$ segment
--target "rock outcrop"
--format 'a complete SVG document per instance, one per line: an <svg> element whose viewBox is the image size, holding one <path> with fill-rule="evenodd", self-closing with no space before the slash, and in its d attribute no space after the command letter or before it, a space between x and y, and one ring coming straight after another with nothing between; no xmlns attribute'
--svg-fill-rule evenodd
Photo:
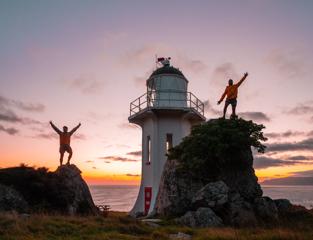
<svg viewBox="0 0 313 240"><path fill-rule="evenodd" d="M278 210L274 200L268 197L259 197L261 198L256 198L254 201L254 205L256 214L265 221L277 221L278 219Z"/></svg>
<svg viewBox="0 0 313 240"><path fill-rule="evenodd" d="M71 215L79 213L80 214L95 214L99 211L94 204L93 200L88 187L86 183L81 176L81 171L74 165L63 165L56 170L55 173L60 180L60 183L68 190L70 194L68 194L69 198L65 201L66 205L66 212Z"/></svg>
<svg viewBox="0 0 313 240"><path fill-rule="evenodd" d="M226 184L222 181L217 181L219 182L213 182L209 183L199 190L192 199L192 206L194 206L194 208L204 207L208 207L216 209L223 206L224 204L228 202L228 193L229 189Z"/></svg>
<svg viewBox="0 0 313 240"><path fill-rule="evenodd" d="M195 211L189 211L184 215L176 220L177 223L179 223L192 227L215 227L222 226L223 222L221 218L216 215L210 208L199 208Z"/></svg>
<svg viewBox="0 0 313 240"><path fill-rule="evenodd" d="M4 169L0 169L0 211L11 211L13 210L22 213L28 212L31 213L36 212L70 214L70 215L77 214L98 214L98 209L94 204L88 187L87 185L81 176L81 171L74 165L63 165L54 172L50 172L44 168L40 168L36 169L24 166ZM7 204L9 200L11 204Z"/></svg>
<svg viewBox="0 0 313 240"><path fill-rule="evenodd" d="M219 119L210 121L201 125L194 127L190 135L184 139L182 143L170 150L169 158L164 167L154 211L155 215L175 218L177 222L193 227L216 226L226 225L235 226L254 226L258 224L266 224L278 222L279 216L285 215L292 206L288 200L273 200L268 197L262 197L263 193L253 168L253 156L251 147L255 147L257 151L264 152L265 146L260 142L266 140L262 134L263 125L258 125L250 121L240 120L225 120Z"/></svg>
<svg viewBox="0 0 313 240"><path fill-rule="evenodd" d="M27 203L20 193L19 193L15 190L7 186L0 184L0 212L7 211L12 211L16 210L19 212L27 212L29 208Z"/></svg>

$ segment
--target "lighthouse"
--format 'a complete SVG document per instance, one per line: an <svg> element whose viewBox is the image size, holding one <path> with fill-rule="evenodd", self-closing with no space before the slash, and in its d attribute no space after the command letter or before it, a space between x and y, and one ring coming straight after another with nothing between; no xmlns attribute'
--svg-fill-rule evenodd
<svg viewBox="0 0 313 240"><path fill-rule="evenodd" d="M193 125L198 124L205 121L204 112L204 104L192 93L188 91L188 80L180 70L170 65L170 58L159 58L157 62L161 64L151 75L146 81L146 92L141 96L130 103L130 111L129 122L140 126L142 130L142 168L141 183L137 199L134 206L130 212L131 216L147 215L153 211L156 198L158 193L160 180L167 157L166 155L169 149L180 143L183 138L189 134Z"/></svg>

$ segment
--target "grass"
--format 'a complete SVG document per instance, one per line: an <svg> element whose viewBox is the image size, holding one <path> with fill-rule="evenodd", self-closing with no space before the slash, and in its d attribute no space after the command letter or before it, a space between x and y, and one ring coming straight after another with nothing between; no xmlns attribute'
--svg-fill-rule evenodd
<svg viewBox="0 0 313 240"><path fill-rule="evenodd" d="M170 239L168 234L174 234L180 232L192 235L194 240L205 240L209 239L222 240L226 239L243 240L277 240L281 239L292 240L300 240L313 239L313 225L307 223L303 224L298 222L294 224L290 224L289 227L281 227L277 226L273 227L244 228L240 229L226 227L222 228L203 228L195 229L179 226L169 222L160 223L160 227L153 227L140 221L128 217L126 213L114 212L110 212L109 217L74 217L54 215L33 215L29 217L25 217L14 214L0 214L0 240L82 240L128 240L132 239L143 240L165 240Z"/></svg>

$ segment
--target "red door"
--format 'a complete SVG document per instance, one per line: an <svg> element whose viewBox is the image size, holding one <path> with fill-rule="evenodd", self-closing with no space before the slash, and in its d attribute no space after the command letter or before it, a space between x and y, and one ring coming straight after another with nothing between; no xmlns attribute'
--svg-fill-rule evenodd
<svg viewBox="0 0 313 240"><path fill-rule="evenodd" d="M147 215L149 211L151 203L152 191L152 187L145 187L145 191L143 192L145 192L144 196L145 198L144 205L145 215Z"/></svg>

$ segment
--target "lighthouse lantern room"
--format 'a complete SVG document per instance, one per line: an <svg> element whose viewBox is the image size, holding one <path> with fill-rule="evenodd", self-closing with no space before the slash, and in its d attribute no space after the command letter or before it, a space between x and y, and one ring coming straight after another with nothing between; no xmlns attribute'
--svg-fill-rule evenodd
<svg viewBox="0 0 313 240"><path fill-rule="evenodd" d="M170 66L170 58L159 58L158 61L163 65L154 71L146 82L147 92L135 100L130 103L130 111L129 122L139 125L142 129L142 167L141 184L138 196L134 206L130 213L131 216L147 215L153 211L159 188L159 185L164 165L167 159L166 154L168 149L180 143L183 137L187 136L190 132L192 126L205 121L204 112L204 105L195 95L188 91L188 81L181 71L177 68Z"/></svg>

